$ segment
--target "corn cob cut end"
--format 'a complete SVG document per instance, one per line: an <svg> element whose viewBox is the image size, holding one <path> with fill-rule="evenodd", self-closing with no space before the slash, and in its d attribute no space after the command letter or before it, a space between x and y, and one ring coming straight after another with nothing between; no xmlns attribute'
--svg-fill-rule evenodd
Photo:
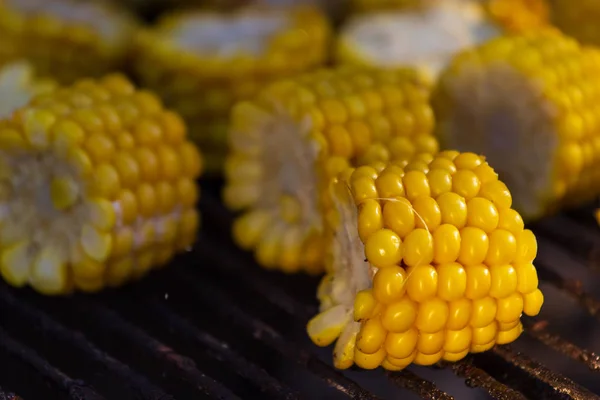
<svg viewBox="0 0 600 400"><path fill-rule="evenodd" d="M352 17L343 28L336 44L336 58L341 62L381 68L398 68L406 65L417 67L430 77L434 79L449 61L452 55L461 50L482 42L497 35L498 31L486 18L482 8L474 2L456 1L445 1L412 10L401 10L386 12L371 13Z"/></svg>
<svg viewBox="0 0 600 400"><path fill-rule="evenodd" d="M31 98L39 94L50 92L55 89L56 85L52 80L36 79L33 76L33 70L32 65L24 61L18 61L9 63L0 68L0 119L9 118L15 110L27 104Z"/></svg>
<svg viewBox="0 0 600 400"><path fill-rule="evenodd" d="M117 286L144 275L151 269L165 264L177 252L188 248L193 242L200 219L194 207L198 197L195 181L202 169L199 151L185 139L185 127L177 115L165 110L156 96L146 91L137 91L122 75L110 75L98 81L82 80L71 86L35 97L28 105L17 110L11 118L0 121L0 272L4 280L16 287L30 285L38 292L49 295L67 294L74 290L97 291L107 286Z"/></svg>
<svg viewBox="0 0 600 400"><path fill-rule="evenodd" d="M505 344L516 340L522 331L521 314L537 315L544 301L533 262L537 251L535 236L525 229L520 215L512 209L510 192L483 158L471 153L448 151L435 155L419 154L409 162L395 162L383 167L378 163L344 171L332 185L331 192L337 207L327 218L332 235L329 273L323 278L317 294L321 304L320 313L309 322L307 331L314 343L323 346L335 342L334 363L337 368L348 368L354 364L364 369L382 368L399 371L411 364L431 365L441 360L456 361L470 353L486 351L496 344Z"/></svg>
<svg viewBox="0 0 600 400"><path fill-rule="evenodd" d="M596 140L598 110L595 104L598 94L595 83L590 83L590 77L596 76L600 67L600 54L597 50L580 48L573 39L563 36L555 30L546 30L529 34L495 39L474 50L459 54L442 76L433 100L438 116L438 135L443 146L484 154L513 192L515 207L528 220L536 219L554 211L560 207L574 205L591 199L598 190L598 170L594 167L598 161L600 141Z"/></svg>

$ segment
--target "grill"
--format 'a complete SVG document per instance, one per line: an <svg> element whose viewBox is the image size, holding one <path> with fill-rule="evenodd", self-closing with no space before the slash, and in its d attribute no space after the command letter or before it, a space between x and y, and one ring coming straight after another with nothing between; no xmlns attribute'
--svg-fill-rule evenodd
<svg viewBox="0 0 600 400"><path fill-rule="evenodd" d="M533 227L539 238L538 270L546 302L539 318L525 320L526 333L511 346L500 346L486 353L470 356L461 362L429 368L413 367L398 373L386 373L382 371L337 371L331 365L331 348L319 349L311 344L304 330L305 322L318 309L314 294L318 279L301 276L287 276L262 270L253 264L251 256L235 248L229 238L231 216L218 201L218 182L204 184L202 205L204 230L195 249L177 259L172 266L128 287L95 295L77 295L71 298L47 298L0 283L0 399L83 399L87 400L140 399L372 399L400 398L451 399L596 399L600 390L600 358L587 348L598 347L600 304L591 294L600 281L600 235L588 208L542 221Z"/></svg>

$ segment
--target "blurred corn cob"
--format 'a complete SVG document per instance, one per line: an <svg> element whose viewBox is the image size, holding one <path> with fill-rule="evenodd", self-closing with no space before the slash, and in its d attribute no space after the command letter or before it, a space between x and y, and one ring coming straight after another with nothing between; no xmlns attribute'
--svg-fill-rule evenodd
<svg viewBox="0 0 600 400"><path fill-rule="evenodd" d="M165 264L175 252L183 250L193 243L200 217L194 207L198 197L195 181L201 171L201 159L195 146L186 140L185 126L177 115L164 109L155 95L145 91L136 91L129 81L119 75L110 75L99 81L81 80L71 86L37 96L26 106L16 111L13 117L0 121L0 245L0 273L9 284L19 287L29 284L37 291L49 295L66 294L73 290L96 291L106 286L116 286L144 275L151 269Z"/></svg>
<svg viewBox="0 0 600 400"><path fill-rule="evenodd" d="M406 66L415 66L434 79L442 68L444 68L454 54L461 50L471 47L499 34L500 30L487 17L483 8L475 2L462 0L435 1L431 5L416 8L355 15L349 19L343 27L335 45L335 56L338 63L361 65L391 69Z"/></svg>
<svg viewBox="0 0 600 400"><path fill-rule="evenodd" d="M295 272L301 269L313 273L322 272L324 251L322 210L330 206L323 185L338 172L348 166L377 160L386 161L391 157L408 157L418 151L437 151L437 142L431 135L434 122L432 112L428 102L430 87L415 71L406 69L392 72L362 70L358 68L344 67L335 69L324 69L270 85L259 93L254 100L238 103L233 109L229 140L230 151L225 166L226 183L224 201L231 209L242 211L234 226L234 239L243 248L255 251L258 263L268 268L279 268L287 272Z"/></svg>
<svg viewBox="0 0 600 400"><path fill-rule="evenodd" d="M52 80L38 79L33 78L33 69L29 63L21 61L19 62L13 62L0 67L0 119L9 118L15 110L27 104L31 98L39 94L50 92L57 86Z"/></svg>
<svg viewBox="0 0 600 400"><path fill-rule="evenodd" d="M550 14L550 18L555 26L562 30L566 34L577 39L584 44L600 46L600 28L598 22L600 19L600 2L593 0L549 0Z"/></svg>
<svg viewBox="0 0 600 400"><path fill-rule="evenodd" d="M334 350L334 366L343 369L356 365L366 369L381 367L390 370L401 370L410 364L431 365L441 360L457 361L471 352L483 352L495 345L513 342L522 333L521 314L537 315L544 301L533 262L537 251L536 239L532 232L525 229L520 215L512 209L510 192L483 158L471 153L448 151L434 155L420 154L409 163L376 164L346 169L331 186L331 193L337 207L331 210L327 218L331 241L328 270L317 292L321 304L320 313L307 324L307 332L315 344L325 347L337 340Z"/></svg>
<svg viewBox="0 0 600 400"><path fill-rule="evenodd" d="M226 150L226 132L230 110L235 101L246 99L271 80L304 71L322 63L325 59L329 33L327 21L319 11L310 7L276 8L253 7L240 10L230 14L207 12L184 12L166 16L155 29L145 32L140 36L137 63L137 70L143 84L153 89L165 99L166 103L176 109L188 122L192 139L201 144L206 157L207 172L220 173Z"/></svg>
<svg viewBox="0 0 600 400"><path fill-rule="evenodd" d="M83 77L97 77L122 67L130 44L129 39L135 25L133 20L121 10L99 1L55 0L1 0L0 8L0 64L17 59L28 59L34 66L37 74L55 79L62 83L72 83L75 79Z"/></svg>
<svg viewBox="0 0 600 400"><path fill-rule="evenodd" d="M516 207L526 219L539 218L560 208L577 205L592 199L600 193L600 110L596 104L600 98L600 50L579 47L576 41L553 30L532 34L495 39L476 49L459 54L442 77L434 99L439 118L437 130L443 146L485 154L512 191Z"/></svg>
<svg viewBox="0 0 600 400"><path fill-rule="evenodd" d="M485 0L484 5L491 18L497 23L506 31L512 33L520 33L549 26L550 22L549 8L547 0Z"/></svg>

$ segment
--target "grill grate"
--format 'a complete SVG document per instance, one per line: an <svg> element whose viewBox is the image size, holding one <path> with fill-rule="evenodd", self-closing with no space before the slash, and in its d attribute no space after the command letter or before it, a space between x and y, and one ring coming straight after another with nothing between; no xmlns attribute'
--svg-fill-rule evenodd
<svg viewBox="0 0 600 400"><path fill-rule="evenodd" d="M525 320L526 334L511 346L502 346L486 353L470 356L461 362L429 368L413 367L398 373L348 371L343 373L331 368L330 349L317 349L305 335L305 323L318 307L313 295L318 279L301 276L286 276L261 270L252 264L251 257L234 247L229 238L231 216L217 200L217 184L204 189L203 210L205 231L193 251L179 258L174 265L124 289L105 292L95 296L77 295L70 299L41 297L28 290L16 290L0 282L0 400L17 398L12 391L26 400L37 399L149 399L153 400L218 398L225 399L343 399L418 398L443 400L468 398L527 399L600 399L598 377L600 358L588 348L599 347L592 337L599 328L600 302L590 294L600 281L600 235L590 216L590 210L581 210L546 220L533 226L539 238L538 266L540 281L546 294L546 305L541 317Z"/></svg>

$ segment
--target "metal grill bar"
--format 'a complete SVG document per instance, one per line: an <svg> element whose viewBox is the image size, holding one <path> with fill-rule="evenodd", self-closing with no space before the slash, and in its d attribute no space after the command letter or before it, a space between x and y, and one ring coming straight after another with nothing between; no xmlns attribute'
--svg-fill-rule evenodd
<svg viewBox="0 0 600 400"><path fill-rule="evenodd" d="M503 399L525 400L526 398L523 394L512 388L504 384L499 382L483 370L474 366L471 359L467 359L450 365L455 374L465 379L466 385L472 387L479 387L483 389L492 397L496 399Z"/></svg>
<svg viewBox="0 0 600 400"><path fill-rule="evenodd" d="M454 397L441 390L432 382L422 378L407 369L402 371L393 373L387 373L388 378L396 385L409 390L415 393L424 399L431 400L454 400Z"/></svg>

